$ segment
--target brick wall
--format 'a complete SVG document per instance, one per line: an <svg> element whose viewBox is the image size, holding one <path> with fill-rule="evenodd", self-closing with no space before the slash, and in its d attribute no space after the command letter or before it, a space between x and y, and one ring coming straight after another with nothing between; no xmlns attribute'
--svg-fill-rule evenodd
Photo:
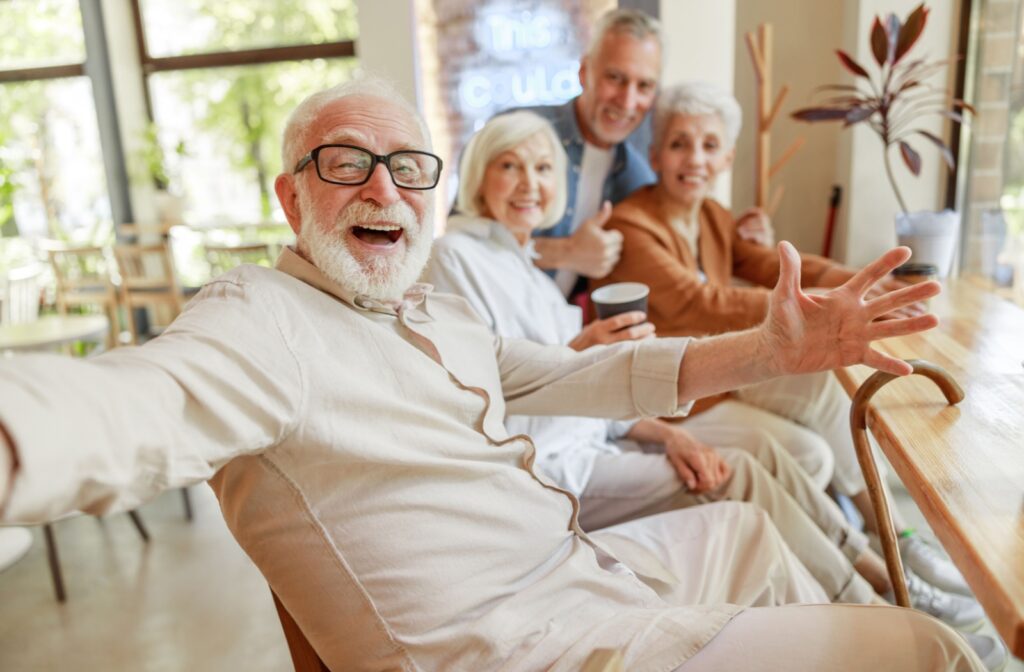
<svg viewBox="0 0 1024 672"><path fill-rule="evenodd" d="M1024 54L1019 50L1024 43L1022 17L1023 0L982 0L980 10L976 77L974 90L978 117L972 121L970 154L965 194L963 270L968 273L979 273L990 276L994 273L995 255L1001 245L1001 236L996 227L998 219L986 214L998 209L1005 182L1013 92L1024 91Z"/></svg>
<svg viewBox="0 0 1024 672"><path fill-rule="evenodd" d="M445 162L444 176L438 190L437 214L440 229L454 193L458 159L463 146L475 129L494 113L517 105L554 103L572 96L578 87L578 58L588 41L590 29L596 17L616 5L615 0L416 0L417 35L422 87L420 93L435 149Z"/></svg>

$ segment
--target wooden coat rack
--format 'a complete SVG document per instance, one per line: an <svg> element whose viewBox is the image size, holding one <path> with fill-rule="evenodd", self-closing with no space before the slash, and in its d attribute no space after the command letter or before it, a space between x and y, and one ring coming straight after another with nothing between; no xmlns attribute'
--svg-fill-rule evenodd
<svg viewBox="0 0 1024 672"><path fill-rule="evenodd" d="M745 39L755 72L757 95L757 138L755 154L755 206L761 208L771 217L777 209L784 192L783 184L779 184L774 191L770 190L770 181L799 150L806 140L800 136L785 150L774 164L770 163L771 157L771 127L789 90L788 84L782 86L772 102L771 68L772 64L772 25L765 23L758 26L756 38L753 32L745 33Z"/></svg>

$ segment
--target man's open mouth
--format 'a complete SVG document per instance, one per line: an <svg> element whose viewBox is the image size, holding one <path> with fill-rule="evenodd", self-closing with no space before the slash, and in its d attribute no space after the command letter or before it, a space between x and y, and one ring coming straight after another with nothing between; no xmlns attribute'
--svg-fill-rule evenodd
<svg viewBox="0 0 1024 672"><path fill-rule="evenodd" d="M353 235L361 241L371 245L391 245L397 242L403 234L403 228L397 225L381 224L373 224L375 225L354 226L351 230Z"/></svg>

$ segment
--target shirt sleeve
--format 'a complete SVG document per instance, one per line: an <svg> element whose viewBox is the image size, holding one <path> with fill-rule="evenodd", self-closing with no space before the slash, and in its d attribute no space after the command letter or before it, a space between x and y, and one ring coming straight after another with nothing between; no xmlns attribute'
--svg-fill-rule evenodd
<svg viewBox="0 0 1024 672"><path fill-rule="evenodd" d="M265 300L253 301L253 291L227 279L208 285L163 335L143 347L118 349L86 361L53 355L15 357L0 363L0 423L8 430L18 462L8 501L0 514L2 521L44 521L74 510L96 513L133 508L165 489L206 480L234 456L259 452L283 440L297 424L304 398L303 373L285 338L278 315Z"/></svg>
<svg viewBox="0 0 1024 672"><path fill-rule="evenodd" d="M496 351L503 392L509 414L534 415L570 415L621 420L641 417L686 415L691 404L680 406L678 398L678 374L688 339L653 339L620 343L608 346L596 346L579 353L565 346L546 346L523 340L497 338Z"/></svg>

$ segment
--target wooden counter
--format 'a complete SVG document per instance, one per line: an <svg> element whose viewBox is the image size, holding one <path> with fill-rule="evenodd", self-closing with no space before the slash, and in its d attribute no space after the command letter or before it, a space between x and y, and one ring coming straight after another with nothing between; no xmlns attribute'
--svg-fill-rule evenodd
<svg viewBox="0 0 1024 672"><path fill-rule="evenodd" d="M945 368L963 388L967 397L956 406L948 406L940 390L930 381L918 375L891 382L874 396L867 423L895 470L1015 656L1024 659L1024 310L968 281L946 281L943 294L932 300L931 308L940 318L940 325L930 332L883 341L878 348L897 357L926 359ZM873 370L860 366L835 372L850 396Z"/></svg>

